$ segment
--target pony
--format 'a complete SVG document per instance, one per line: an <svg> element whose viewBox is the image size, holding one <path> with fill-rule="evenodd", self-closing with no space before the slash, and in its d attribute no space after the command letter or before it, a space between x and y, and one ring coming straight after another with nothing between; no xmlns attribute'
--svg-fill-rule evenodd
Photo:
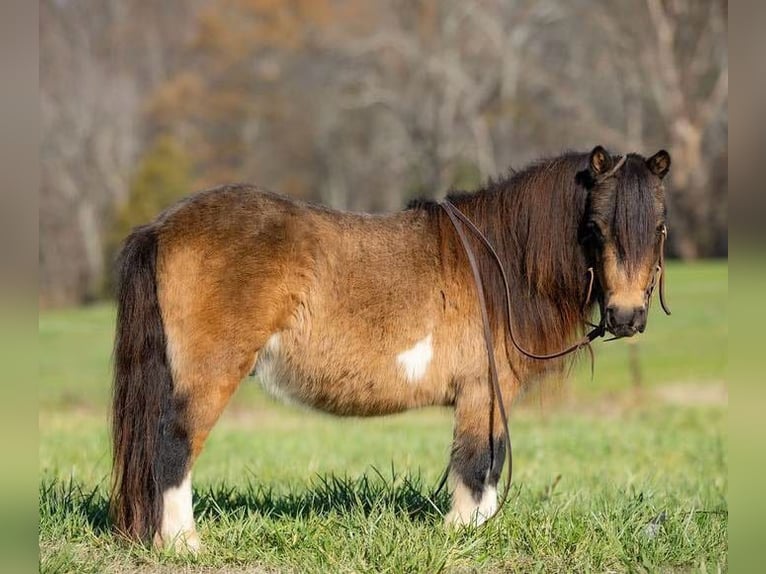
<svg viewBox="0 0 766 574"><path fill-rule="evenodd" d="M435 201L416 201L400 212L381 214L349 213L291 199L246 184L228 185L190 195L126 237L118 262L112 421L111 517L116 530L127 538L183 551L200 549L192 508L192 468L214 424L243 378L255 371L268 391L290 401L341 416L378 416L431 405L454 407L454 438L449 463L452 505L444 520L449 525L478 525L490 518L498 508L497 485L509 445L497 407L508 407L532 381L564 365L564 357L544 361L530 353L554 353L582 335L596 309L601 310L601 328L620 338L644 331L656 274L661 268L666 212L664 181L671 159L664 149L647 158L635 153L617 157L599 145L588 153L569 153L536 162L475 192L448 194L450 204L477 227L498 255L496 261L474 234L468 238L481 283L474 283L468 255L445 208ZM485 344L478 288L485 294L488 326L495 338L489 356ZM489 361L495 362L503 405L498 405L488 378ZM505 274L511 299L506 302ZM510 342L508 325L516 335Z"/></svg>

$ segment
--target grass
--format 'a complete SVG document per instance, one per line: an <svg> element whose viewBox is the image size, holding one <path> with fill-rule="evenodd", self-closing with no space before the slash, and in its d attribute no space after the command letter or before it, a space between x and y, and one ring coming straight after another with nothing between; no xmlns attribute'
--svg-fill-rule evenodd
<svg viewBox="0 0 766 574"><path fill-rule="evenodd" d="M632 349L640 357L642 384L637 390L626 366L630 344L596 344L596 372L593 382L582 364L561 392L534 394L513 411L514 480L510 498L501 515L480 529L446 532L440 522L449 505L447 493L432 494L448 456L452 422L446 410L432 409L372 420L337 419L272 403L250 382L245 382L210 438L195 471L195 509L206 550L196 558L181 557L119 542L108 531L106 491L109 468L106 418L113 311L109 305L47 313L40 316L40 569L50 572L159 571L335 572L546 571L726 570L728 565L728 461L725 396L727 267L722 263L671 267L668 288L675 315L665 319L654 309L647 332Z"/></svg>

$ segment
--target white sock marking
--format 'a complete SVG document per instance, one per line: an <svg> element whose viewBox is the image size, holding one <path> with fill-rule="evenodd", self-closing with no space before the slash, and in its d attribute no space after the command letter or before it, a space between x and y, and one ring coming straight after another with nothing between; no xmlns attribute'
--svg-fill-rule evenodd
<svg viewBox="0 0 766 574"><path fill-rule="evenodd" d="M162 542L167 546L173 546L179 548L185 545L192 550L197 550L199 546L199 541L196 533L193 514L192 497L191 472L188 472L179 486L167 489L163 494L163 512L161 532Z"/></svg>
<svg viewBox="0 0 766 574"><path fill-rule="evenodd" d="M481 499L477 504L469 488L460 481L456 486L453 495L453 503L452 508L445 518L446 525L463 526L467 525L478 526L485 522L497 512L497 490L495 486L485 486Z"/></svg>
<svg viewBox="0 0 766 574"><path fill-rule="evenodd" d="M416 382L423 378L433 355L432 334L417 342L412 348L397 354L397 362L403 370L405 375L410 382Z"/></svg>
<svg viewBox="0 0 766 574"><path fill-rule="evenodd" d="M493 486L487 486L484 490L481 500L480 500L476 515L477 525L483 524L487 520L496 513L498 504L497 497L497 489Z"/></svg>

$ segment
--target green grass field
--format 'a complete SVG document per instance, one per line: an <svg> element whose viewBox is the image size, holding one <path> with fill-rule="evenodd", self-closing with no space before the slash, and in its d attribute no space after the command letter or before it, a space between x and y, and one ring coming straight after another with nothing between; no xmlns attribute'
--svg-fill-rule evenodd
<svg viewBox="0 0 766 574"><path fill-rule="evenodd" d="M728 567L727 336L728 267L720 262L669 267L668 297L675 314L665 318L657 308L651 313L647 332L634 342L597 343L595 378L591 380L587 360L578 365L568 382L547 381L511 411L514 454L514 481L509 500L499 517L479 529L449 532L442 527L442 514L449 508L448 494L431 495L448 458L452 430L449 411L431 409L378 419L339 419L278 404L263 396L254 381L245 381L212 435L195 469L195 508L205 549L198 557L181 557L119 542L109 532L106 495L109 467L106 406L109 394L109 365L114 314L110 305L43 313L39 320L40 372L39 397L40 533L41 570L49 572L243 572L632 571L722 571ZM640 366L640 382L628 367L631 352Z"/></svg>

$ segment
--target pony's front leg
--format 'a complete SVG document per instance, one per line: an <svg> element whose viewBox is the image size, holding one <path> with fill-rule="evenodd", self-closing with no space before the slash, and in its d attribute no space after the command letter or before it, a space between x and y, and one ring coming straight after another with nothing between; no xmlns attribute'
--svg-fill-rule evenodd
<svg viewBox="0 0 766 574"><path fill-rule="evenodd" d="M505 439L498 409L492 415L490 411L490 398L487 391L487 383L478 383L468 392L462 392L456 401L455 418L455 433L450 463L450 481L453 487L452 508L445 518L446 526L480 525L494 515L497 510L498 499L497 486L502 471L506 453Z"/></svg>

